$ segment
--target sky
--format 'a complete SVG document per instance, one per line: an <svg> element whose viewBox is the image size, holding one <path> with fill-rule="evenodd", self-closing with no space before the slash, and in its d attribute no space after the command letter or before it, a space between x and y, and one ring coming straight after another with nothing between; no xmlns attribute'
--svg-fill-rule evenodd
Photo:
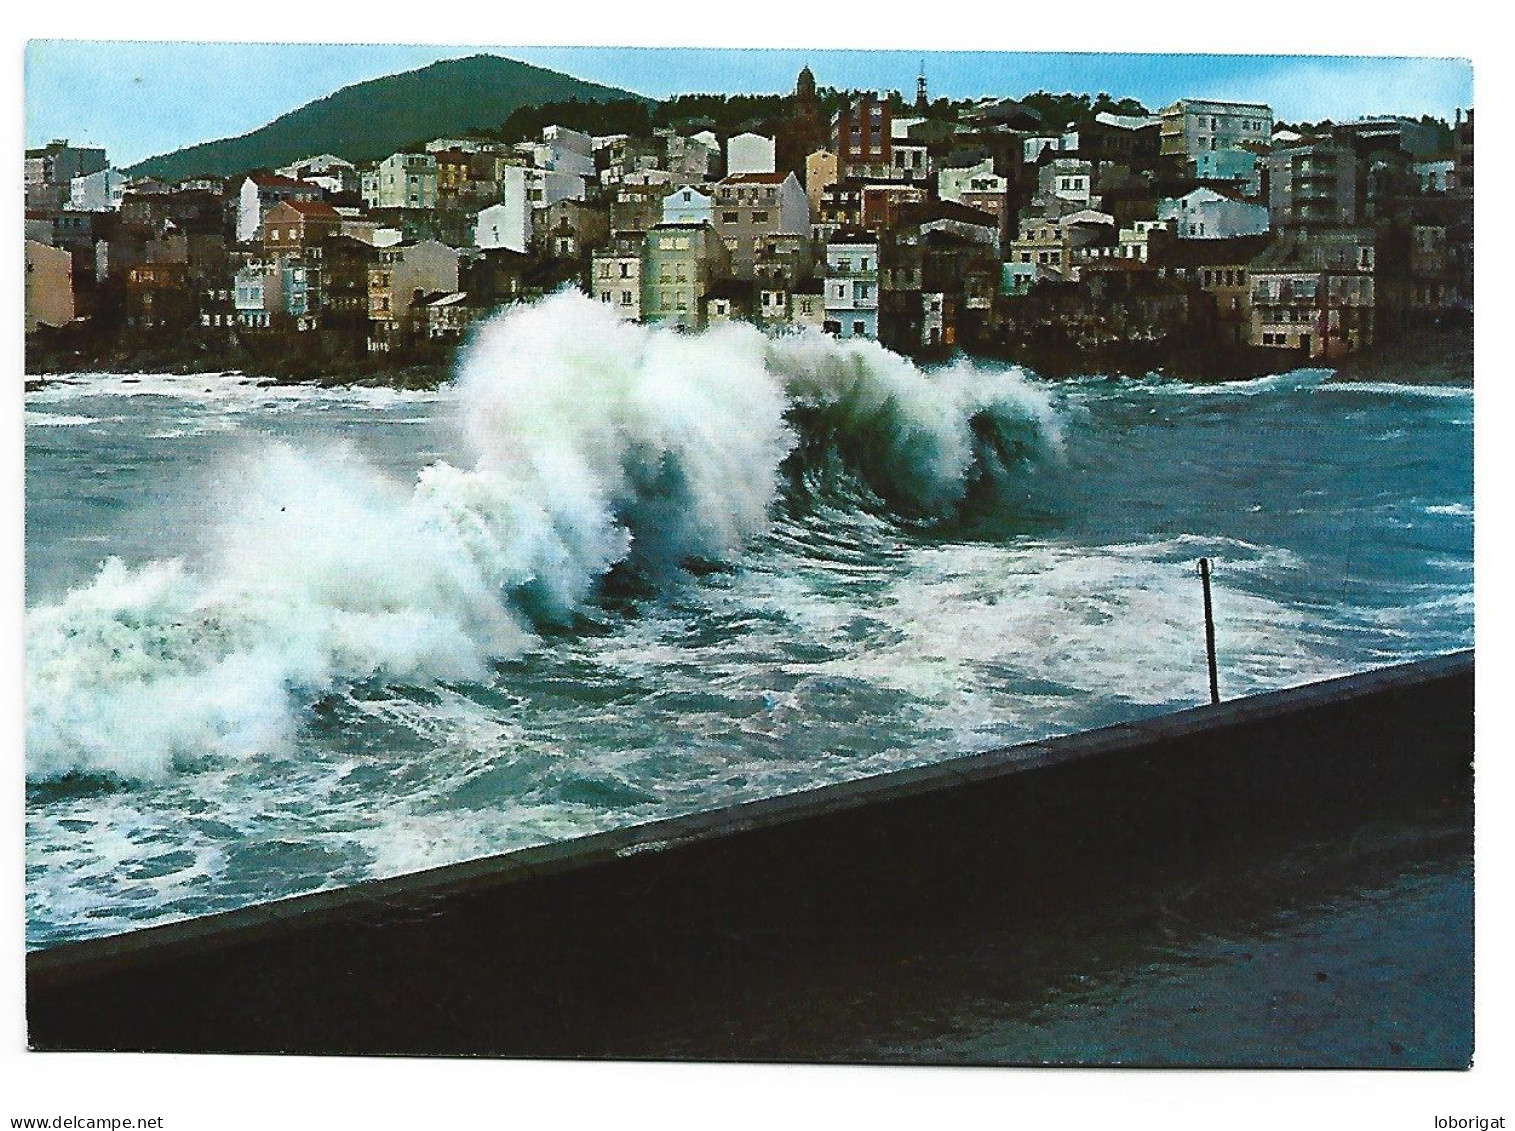
<svg viewBox="0 0 1515 1131"><path fill-rule="evenodd" d="M1151 54L785 49L553 47L86 41L39 39L28 43L25 60L25 143L35 147L57 137L106 146L110 161L122 166L194 143L245 133L288 111L354 82L423 66L435 60L485 52L507 56L657 98L684 91L773 92L790 90L800 66L809 65L822 86L912 90L923 65L933 96L1019 95L1039 89L1131 96L1156 109L1182 96L1266 101L1281 121L1343 120L1369 113L1430 113L1451 119L1457 108L1473 105L1472 67L1463 60L1395 57L1206 54Z"/></svg>

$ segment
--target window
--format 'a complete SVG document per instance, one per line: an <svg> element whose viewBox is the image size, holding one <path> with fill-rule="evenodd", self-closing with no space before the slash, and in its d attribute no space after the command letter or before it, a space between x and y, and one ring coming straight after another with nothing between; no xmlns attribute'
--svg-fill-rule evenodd
<svg viewBox="0 0 1515 1131"><path fill-rule="evenodd" d="M752 222L756 224L763 224L769 222L769 212L765 210L755 210L752 214Z"/></svg>
<svg viewBox="0 0 1515 1131"><path fill-rule="evenodd" d="M862 321L853 321L853 336L865 336L866 332L866 323Z"/></svg>
<svg viewBox="0 0 1515 1131"><path fill-rule="evenodd" d="M722 222L728 224L734 224L739 222L739 213L736 211L723 211L722 216Z"/></svg>
<svg viewBox="0 0 1515 1131"><path fill-rule="evenodd" d="M621 304L624 306L631 306L633 303L633 295L631 291L621 291Z"/></svg>

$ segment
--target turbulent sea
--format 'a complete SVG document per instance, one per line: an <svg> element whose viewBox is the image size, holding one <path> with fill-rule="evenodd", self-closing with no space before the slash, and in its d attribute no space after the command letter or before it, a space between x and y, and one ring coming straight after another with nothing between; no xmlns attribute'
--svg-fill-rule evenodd
<svg viewBox="0 0 1515 1131"><path fill-rule="evenodd" d="M26 716L28 945L46 946L807 787L1196 704L1208 698L1197 558L1213 558L1221 692L1232 697L1466 647L1473 643L1472 389L1334 381L1327 370L1213 385L1103 378L1047 383L1013 369L960 363L924 372L873 345L731 327L687 336L615 322L597 303L565 293L486 324L440 392L269 386L235 375L79 375L49 381L26 395Z"/></svg>

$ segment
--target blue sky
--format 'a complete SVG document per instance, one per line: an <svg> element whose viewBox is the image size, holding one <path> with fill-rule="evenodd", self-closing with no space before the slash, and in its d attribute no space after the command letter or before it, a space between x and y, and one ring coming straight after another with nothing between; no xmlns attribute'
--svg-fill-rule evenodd
<svg viewBox="0 0 1515 1131"><path fill-rule="evenodd" d="M1373 57L943 52L654 48L192 43L35 40L27 47L24 139L29 147L59 136L105 145L113 163L126 164L192 143L246 132L297 106L354 82L425 65L438 59L489 51L656 97L684 91L762 92L790 89L799 66L809 64L822 85L910 89L923 60L933 96L1017 95L1040 88L1131 95L1154 107L1187 95L1267 101L1281 120L1343 119L1371 112L1451 115L1472 102L1472 67L1459 60Z"/></svg>

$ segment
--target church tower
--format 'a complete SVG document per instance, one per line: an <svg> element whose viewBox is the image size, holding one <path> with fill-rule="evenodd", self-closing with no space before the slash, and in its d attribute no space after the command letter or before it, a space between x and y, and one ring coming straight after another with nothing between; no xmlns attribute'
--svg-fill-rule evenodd
<svg viewBox="0 0 1515 1131"><path fill-rule="evenodd" d="M795 93L796 104L801 107L808 104L814 105L816 101L816 86L813 74L807 65L802 68L797 78Z"/></svg>
<svg viewBox="0 0 1515 1131"><path fill-rule="evenodd" d="M815 79L809 67L805 65L798 75L792 100L792 111L788 119L781 124L778 133L778 168L782 171L793 171L803 178L806 158L810 153L825 146L827 138L826 123L822 117Z"/></svg>

